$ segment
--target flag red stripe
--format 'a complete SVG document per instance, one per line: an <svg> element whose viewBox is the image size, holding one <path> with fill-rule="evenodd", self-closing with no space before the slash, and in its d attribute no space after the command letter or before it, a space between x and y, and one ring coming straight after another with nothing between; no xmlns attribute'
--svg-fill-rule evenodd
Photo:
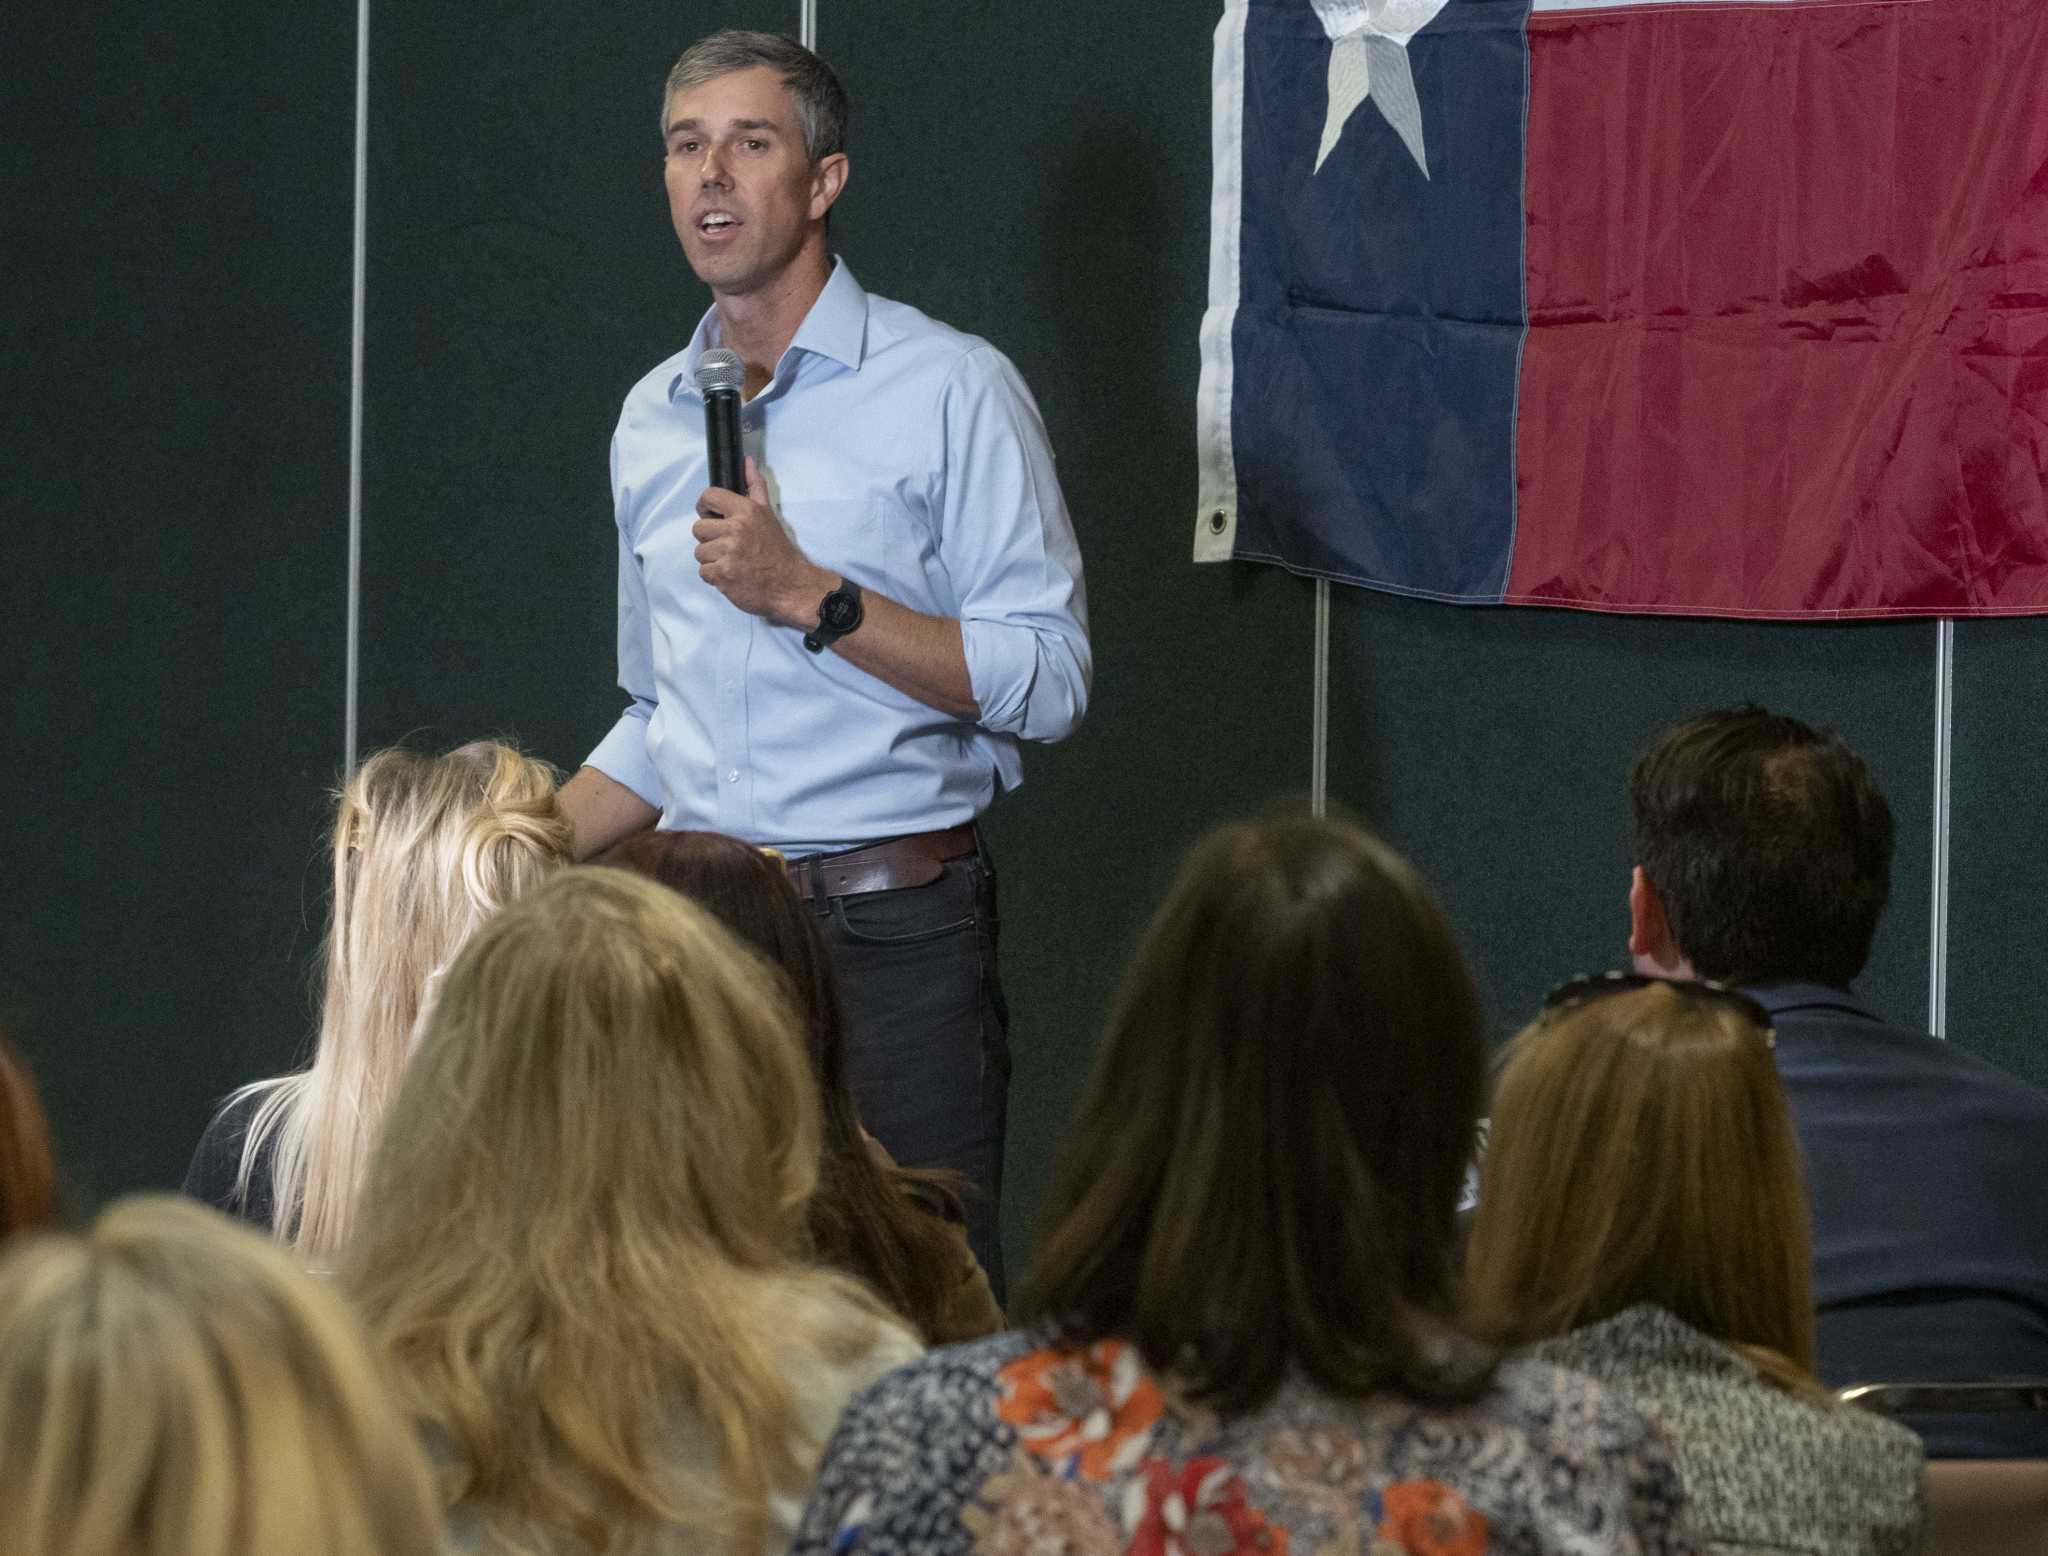
<svg viewBox="0 0 2048 1556"><path fill-rule="evenodd" d="M2048 36L2043 0L1929 0L1920 5L1809 5L1539 13L1531 18L1526 202L1529 327L1518 396L1516 545L1507 598L1516 602L1755 615L1975 614L2048 609Z"/></svg>

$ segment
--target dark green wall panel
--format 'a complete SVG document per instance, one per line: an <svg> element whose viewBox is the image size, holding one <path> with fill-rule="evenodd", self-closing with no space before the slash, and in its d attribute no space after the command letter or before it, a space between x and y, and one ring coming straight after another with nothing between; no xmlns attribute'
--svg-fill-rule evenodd
<svg viewBox="0 0 2048 1556"><path fill-rule="evenodd" d="M1016 1016L1012 1232L1028 1221L1051 1142L1088 1055L1109 982L1182 843L1215 818L1307 781L1310 623L1307 586L1275 573L1191 568L1193 348L1206 263L1206 103L1186 88L1205 79L1206 32L1174 41L1178 83L1135 94L1112 52L1080 65L1021 19L970 6L892 7L887 23L827 1L820 40L854 96L854 182L835 219L835 242L865 284L993 339L1019 362L1046 413L1088 564L1098 661L1094 714L1072 743L1028 753L1026 787L991 823L1004 873L1006 967ZM447 7L373 36L369 412L366 435L364 745L511 732L564 766L578 762L617 714L612 657L613 547L604 456L619 402L635 377L681 345L707 302L674 242L660 185L656 109L665 66L689 39L726 21L794 31L793 4L622 10L569 39L542 8L481 18Z"/></svg>
<svg viewBox="0 0 2048 1556"><path fill-rule="evenodd" d="M1051 25L1044 9L955 0L908 0L885 11L823 0L818 43L853 98L850 185L834 215L834 243L864 285L990 339L1017 362L1044 412L1086 560L1098 673L1088 722L1067 744L1027 750L1025 787L995 810L991 828L1003 875L1004 951L1015 1063L1005 1216L1013 1255L1024 1251L1051 1154L1088 1064L1112 983L1186 844L1212 823L1308 786L1312 632L1309 585L1267 569L1193 567L1195 340L1207 284L1209 16L1164 6L1090 8L1085 28Z"/></svg>
<svg viewBox="0 0 2048 1556"><path fill-rule="evenodd" d="M0 1014L20 1027L50 1095L82 1198L176 1179L214 1097L292 1060L308 1033L305 978L324 910L321 824L341 748L354 8L328 0L274 15L201 4L168 12L123 4L0 17L7 274L24 278L6 327L9 438L0 599L9 626L0 771L26 805L0 838ZM1027 753L1026 788L995 811L1016 1051L1009 1233L1018 1253L1117 971L1188 840L1309 782L1311 588L1274 569L1192 567L1193 407L1207 246L1210 9L1095 7L1084 34L995 0L820 1L820 43L854 96L853 177L833 237L865 285L991 338L1018 362L1044 409L1087 560L1098 662L1093 713L1074 740ZM373 28L361 748L506 733L572 766L615 717L607 439L626 387L683 341L706 302L668 229L655 126L660 77L685 42L728 22L795 30L797 3L634 4L574 17L544 6L381 8ZM1749 696L1840 728L1872 759L1901 823L1895 893L1864 989L1889 1016L1917 1022L1925 1011L1934 661L1932 626L1782 627L1450 608L1335 590L1330 790L1404 847L1437 884L1479 968L1496 1033L1511 1029L1555 977L1624 959L1624 768L1661 724ZM1965 623L1959 637L1951 1016L1956 1039L2047 1082L2031 969L2048 928L2037 880L2048 832L2033 801L2048 736L2014 710L2048 669L2037 623Z"/></svg>
<svg viewBox="0 0 2048 1556"><path fill-rule="evenodd" d="M554 6L425 7L372 29L362 705L363 749L402 740L441 746L484 735L513 735L555 762L573 768L616 719L613 609L616 556L607 474L609 438L627 388L685 341L709 298L690 274L669 224L661 178L660 89L670 63L695 36L723 25L796 26L796 3L613 5L573 17Z"/></svg>
<svg viewBox="0 0 2048 1556"><path fill-rule="evenodd" d="M176 1184L214 1100L233 1085L289 1063L308 1032L305 973L322 914L322 793L342 759L353 7L322 0L280 11L200 5L166 8L126 3L9 13L0 47L6 154L1 194L9 283L0 609L5 649L0 781L14 800L0 843L0 1007L38 1069L79 1205L135 1186Z"/></svg>
<svg viewBox="0 0 2048 1556"><path fill-rule="evenodd" d="M1339 588L1333 591L1330 792L1399 845L1436 884L1479 974L1495 1036L1506 1036L1533 1012L1547 986L1574 974L1626 965L1628 850L1625 775L1634 756L1665 725L1699 711L1749 699L1839 731L1867 757L1894 810L1899 837L1891 901L1860 990L1889 1018L1918 1023L1926 1016L1936 629L1930 623L1836 626L1624 618L1522 608L1458 608Z"/></svg>
<svg viewBox="0 0 2048 1556"><path fill-rule="evenodd" d="M1951 1038L2048 1090L2048 909L2048 804L2048 719L2042 718L2038 698L2048 686L2048 621L2024 620L1958 622L1955 631L1950 887L1948 1032Z"/></svg>

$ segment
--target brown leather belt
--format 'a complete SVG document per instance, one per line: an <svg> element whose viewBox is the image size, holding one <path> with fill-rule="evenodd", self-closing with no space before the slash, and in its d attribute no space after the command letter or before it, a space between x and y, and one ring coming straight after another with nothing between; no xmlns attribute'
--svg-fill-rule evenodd
<svg viewBox="0 0 2048 1556"><path fill-rule="evenodd" d="M800 895L815 902L876 891L920 887L938 880L946 862L976 853L974 826L967 824L942 831L914 834L835 854L811 855L783 860L788 879Z"/></svg>

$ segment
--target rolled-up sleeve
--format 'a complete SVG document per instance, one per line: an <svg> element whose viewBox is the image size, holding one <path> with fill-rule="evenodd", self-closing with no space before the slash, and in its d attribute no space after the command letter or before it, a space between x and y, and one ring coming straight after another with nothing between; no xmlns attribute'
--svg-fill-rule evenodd
<svg viewBox="0 0 2048 1556"><path fill-rule="evenodd" d="M964 653L983 728L1036 741L1058 741L1076 729L1085 714L1092 675L1082 563L1040 414L1022 378L1002 353L984 344L965 354L947 379L941 415L943 488L939 504L939 554L958 593Z"/></svg>
<svg viewBox="0 0 2048 1556"><path fill-rule="evenodd" d="M644 576L629 535L619 482L619 455L616 435L612 446L612 472L618 545L617 629L618 685L632 700L620 718L586 760L586 764L623 785L652 807L663 808L664 794L660 776L648 752L648 730L657 699L652 659L651 623Z"/></svg>

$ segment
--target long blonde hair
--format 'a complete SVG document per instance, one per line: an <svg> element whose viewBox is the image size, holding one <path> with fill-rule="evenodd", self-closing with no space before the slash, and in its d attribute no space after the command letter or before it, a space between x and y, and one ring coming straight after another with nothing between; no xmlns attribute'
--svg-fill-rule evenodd
<svg viewBox="0 0 2048 1556"><path fill-rule="evenodd" d="M805 1444L783 1363L795 1349L843 1364L875 1343L885 1318L880 1302L851 1281L798 1263L819 1162L819 1106L794 1014L767 968L703 910L651 882L610 869L582 868L547 883L482 929L449 970L373 1163L344 1277L405 1386L414 1412L446 1434L454 1459L445 1495L471 1504L501 1546L641 1551L678 1523L747 1551L760 1547L770 1493L802 1494L817 1444ZM716 1458L712 1473L687 1474L666 1462L678 1421L694 1422Z"/></svg>
<svg viewBox="0 0 2048 1556"><path fill-rule="evenodd" d="M1509 1344L1549 1338L1604 1320L1637 1303L1652 1303L1746 1355L1765 1378L1794 1393L1814 1390L1815 1349L1808 1220L1796 1140L1765 1031L1729 1003L1662 982L1542 1016L1514 1040L1497 1091L1465 1273L1469 1316L1479 1330Z"/></svg>
<svg viewBox="0 0 2048 1556"><path fill-rule="evenodd" d="M322 1010L315 1054L306 1070L246 1087L235 1099L258 1096L244 1144L235 1192L244 1199L267 1146L275 1233L311 1265L328 1265L350 1236L357 1194L380 1123L396 1091L429 983L484 920L569 860L572 831L557 802L553 770L497 742L474 742L442 757L386 749L363 762L339 794L333 834L333 906L327 939Z"/></svg>
<svg viewBox="0 0 2048 1556"><path fill-rule="evenodd" d="M354 1322L338 1299L265 1239L185 1200L145 1197L116 1204L84 1236L45 1234L26 1236L0 1264L0 1511L8 1556L244 1556L257 1551L314 1556L433 1556L441 1533L426 1457Z"/></svg>

